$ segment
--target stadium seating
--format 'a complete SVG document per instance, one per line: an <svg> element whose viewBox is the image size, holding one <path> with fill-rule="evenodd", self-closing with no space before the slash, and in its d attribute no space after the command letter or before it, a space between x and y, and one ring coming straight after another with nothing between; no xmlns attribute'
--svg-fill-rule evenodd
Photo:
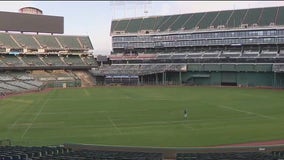
<svg viewBox="0 0 284 160"><path fill-rule="evenodd" d="M275 25L276 21L275 23L275 19L277 12L278 11L273 8L264 8L263 11L262 16L260 18L258 24L259 22L259 25L263 26L267 26L271 24L272 23L274 23Z"/></svg>
<svg viewBox="0 0 284 160"><path fill-rule="evenodd" d="M284 7L282 6L283 7L279 7L279 8L276 19L276 24L279 25L284 25Z"/></svg>
<svg viewBox="0 0 284 160"><path fill-rule="evenodd" d="M22 47L20 46L11 38L9 34L5 33L0 33L0 46L8 48L18 48L18 49Z"/></svg>
<svg viewBox="0 0 284 160"><path fill-rule="evenodd" d="M162 32L168 29L170 30L171 23L172 25L174 21L175 23L176 19L181 15L173 15L171 16L163 23L159 26L160 27L156 29L159 29L160 32Z"/></svg>
<svg viewBox="0 0 284 160"><path fill-rule="evenodd" d="M171 30L174 31L181 30L179 29L184 29L184 24L189 20L192 15L193 14L183 14L182 16L181 14L171 26Z"/></svg>
<svg viewBox="0 0 284 160"><path fill-rule="evenodd" d="M88 150L84 149L80 150L71 150L73 149L57 146L49 146L35 147L13 146L3 146L1 147L0 148L0 159L9 160L26 160L30 159L37 160L35 159L48 160L52 159L69 160L85 159L106 160L162 160L162 154L160 153L153 153L137 152L115 151L110 151Z"/></svg>
<svg viewBox="0 0 284 160"><path fill-rule="evenodd" d="M70 49L78 49L83 48L77 38L79 37L71 36L55 36L55 38L57 38L62 46L63 48Z"/></svg>
<svg viewBox="0 0 284 160"><path fill-rule="evenodd" d="M18 34L11 34L11 38L12 36L18 43L22 48L37 49L42 47L40 46L39 45L35 40L32 35Z"/></svg>
<svg viewBox="0 0 284 160"><path fill-rule="evenodd" d="M196 25L200 28L198 29L208 29L210 26L212 21L215 19L219 12L207 12L201 20L200 18L200 22Z"/></svg>
<svg viewBox="0 0 284 160"><path fill-rule="evenodd" d="M1 73L0 76L0 83L1 92L6 94L22 92L29 91L37 91L41 89L41 88L44 84L41 82L37 80L30 74L23 72L19 72L11 71L13 72Z"/></svg>
<svg viewBox="0 0 284 160"><path fill-rule="evenodd" d="M278 156L270 152L236 152L238 153L232 152L229 152L225 153L178 153L177 156L176 160L190 160L194 159L199 160L277 160L281 158L283 158L283 156Z"/></svg>
<svg viewBox="0 0 284 160"><path fill-rule="evenodd" d="M50 53L50 55L42 57L42 59L47 65L54 66L63 66L68 65L62 61L60 56L56 55L51 55Z"/></svg>
<svg viewBox="0 0 284 160"><path fill-rule="evenodd" d="M257 8L255 9L248 9L244 19L243 18L242 24L248 24L250 26L254 25L252 24L257 24L261 14L262 10L262 8Z"/></svg>
<svg viewBox="0 0 284 160"><path fill-rule="evenodd" d="M127 26L126 32L129 33L137 33L140 27L141 23L143 19L141 18L139 19L134 19L130 20L129 24Z"/></svg>
<svg viewBox="0 0 284 160"><path fill-rule="evenodd" d="M195 29L195 28L199 22L202 17L203 17L205 13L201 12L203 13L199 13L193 14L184 26L184 29L187 30Z"/></svg>
<svg viewBox="0 0 284 160"><path fill-rule="evenodd" d="M160 16L158 17L157 17L155 25L154 30L157 30L160 26L160 24L161 26L163 22L167 20L170 16Z"/></svg>
<svg viewBox="0 0 284 160"><path fill-rule="evenodd" d="M24 62L28 65L33 66L48 66L36 55L32 55L26 54L28 55L22 55L21 57Z"/></svg>
<svg viewBox="0 0 284 160"><path fill-rule="evenodd" d="M39 49L56 50L67 50L65 49L72 50L81 50L85 51L91 49L93 49L93 47L90 40L88 36L75 36L55 35L57 36L49 35L22 34L12 33L0 33L0 46L5 48L14 49L30 49L35 50Z"/></svg>
<svg viewBox="0 0 284 160"><path fill-rule="evenodd" d="M89 49L93 49L93 47L89 37L85 36L80 36L82 37L78 37L79 42L82 44L83 48Z"/></svg>
<svg viewBox="0 0 284 160"><path fill-rule="evenodd" d="M82 60L80 57L81 56L75 55L67 55L69 56L64 56L64 60L66 64L71 65L78 66L82 66L86 65Z"/></svg>
<svg viewBox="0 0 284 160"><path fill-rule="evenodd" d="M219 13L215 19L215 20L210 24L216 28L219 26L226 26L227 21L231 15L232 13L232 11L221 11L223 12L219 12Z"/></svg>
<svg viewBox="0 0 284 160"><path fill-rule="evenodd" d="M156 22L156 17L152 17L148 18L144 18L142 24L141 23L141 28L139 29L144 30L153 30Z"/></svg>
<svg viewBox="0 0 284 160"><path fill-rule="evenodd" d="M62 48L58 42L55 38L54 36L44 35L34 35L34 36L41 45L43 48L52 49L60 49Z"/></svg>
<svg viewBox="0 0 284 160"><path fill-rule="evenodd" d="M126 20L122 20L117 23L119 24L116 24L115 31L125 31L127 27L130 20L128 19Z"/></svg>
<svg viewBox="0 0 284 160"><path fill-rule="evenodd" d="M10 55L6 54L5 57L3 54L1 60L3 62L8 66L27 66L27 64L26 64L22 61L19 59L17 55Z"/></svg>
<svg viewBox="0 0 284 160"><path fill-rule="evenodd" d="M86 63L84 64L91 65L98 66L98 64L94 57L92 56L85 56L80 58L82 58L82 60Z"/></svg>
<svg viewBox="0 0 284 160"><path fill-rule="evenodd" d="M219 27L224 28L235 28L244 26L245 27L266 26L273 24L278 25L284 25L283 16L284 11L283 7L270 7L268 8L258 8L235 10L216 11L210 12L203 12L186 14L172 15L142 18L135 18L116 20L112 21L111 29L111 33L114 33L118 31L122 33L136 33L147 30L152 31L166 32L171 31L185 30L206 29L219 29Z"/></svg>

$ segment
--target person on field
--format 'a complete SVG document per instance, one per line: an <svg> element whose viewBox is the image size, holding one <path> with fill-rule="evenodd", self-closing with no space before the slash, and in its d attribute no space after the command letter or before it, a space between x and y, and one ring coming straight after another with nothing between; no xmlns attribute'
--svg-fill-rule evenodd
<svg viewBox="0 0 284 160"><path fill-rule="evenodd" d="M188 118L188 112L186 108L184 111L184 119L187 120Z"/></svg>

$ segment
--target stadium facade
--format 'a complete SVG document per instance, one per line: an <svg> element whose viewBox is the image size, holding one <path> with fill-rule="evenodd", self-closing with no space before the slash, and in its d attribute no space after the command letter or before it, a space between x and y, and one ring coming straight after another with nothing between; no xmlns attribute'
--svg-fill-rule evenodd
<svg viewBox="0 0 284 160"><path fill-rule="evenodd" d="M102 66L98 69L92 71L95 76L104 83L120 83L124 84L130 82L133 84L133 76L140 76L134 80L135 84L179 84L202 85L216 85L276 87L281 89L284 85L284 69L283 65L284 59L284 6L279 7L259 8L205 12L173 15L144 17L136 18L114 19L111 24L110 34L112 37L112 47L113 51L109 57L111 64Z"/></svg>
<svg viewBox="0 0 284 160"><path fill-rule="evenodd" d="M88 70L97 66L96 60L91 53L93 49L89 36L75 35L63 35L64 27L64 17L43 15L41 10L31 7L28 7L20 9L20 13L4 12L0 12L0 31L0 61L0 96L20 92L33 91L37 91L47 87L73 87L90 86L93 82L92 76L89 74Z"/></svg>

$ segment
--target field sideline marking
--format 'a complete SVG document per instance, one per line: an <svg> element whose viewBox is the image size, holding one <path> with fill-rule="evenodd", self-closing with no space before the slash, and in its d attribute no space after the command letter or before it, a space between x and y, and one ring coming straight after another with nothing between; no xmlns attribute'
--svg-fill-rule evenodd
<svg viewBox="0 0 284 160"><path fill-rule="evenodd" d="M111 117L109 116L107 116L108 120L110 121L112 125L119 133L120 135L122 133L115 123L113 121Z"/></svg>
<svg viewBox="0 0 284 160"><path fill-rule="evenodd" d="M48 97L43 104L42 104L40 109L37 113L32 120L30 125L28 126L24 132L21 137L22 140L26 134L32 126L34 122L38 117L41 113L43 109L48 102L50 98Z"/></svg>
<svg viewBox="0 0 284 160"><path fill-rule="evenodd" d="M85 95L89 97L90 95L90 94L85 88L84 90L83 88Z"/></svg>
<svg viewBox="0 0 284 160"><path fill-rule="evenodd" d="M243 113L254 115L264 118L269 119L276 119L274 117L268 116L261 114L247 111L243 110L241 110L233 108L226 106L221 105L217 107L224 108L230 110L231 110Z"/></svg>

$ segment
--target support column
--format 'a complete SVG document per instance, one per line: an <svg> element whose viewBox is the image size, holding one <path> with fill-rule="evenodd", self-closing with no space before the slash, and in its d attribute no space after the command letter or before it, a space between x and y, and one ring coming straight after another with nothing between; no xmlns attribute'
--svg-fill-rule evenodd
<svg viewBox="0 0 284 160"><path fill-rule="evenodd" d="M182 85L182 81L181 70L179 73L179 81L180 85Z"/></svg>
<svg viewBox="0 0 284 160"><path fill-rule="evenodd" d="M156 86L158 83L158 73L156 73L155 76Z"/></svg>
<svg viewBox="0 0 284 160"><path fill-rule="evenodd" d="M165 73L163 71L162 76L162 83L164 86L165 82Z"/></svg>
<svg viewBox="0 0 284 160"><path fill-rule="evenodd" d="M274 88L277 88L277 82L276 77L277 79L276 72L274 70L274 79L273 77L274 81L273 83L275 84L273 84Z"/></svg>

